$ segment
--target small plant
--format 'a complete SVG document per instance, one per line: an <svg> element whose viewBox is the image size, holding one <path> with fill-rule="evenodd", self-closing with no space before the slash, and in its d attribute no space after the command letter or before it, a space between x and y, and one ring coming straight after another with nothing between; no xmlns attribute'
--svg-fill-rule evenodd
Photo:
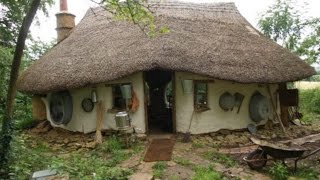
<svg viewBox="0 0 320 180"><path fill-rule="evenodd" d="M221 180L223 177L216 171L211 167L196 167L194 168L195 174L193 177L190 178L193 180Z"/></svg>
<svg viewBox="0 0 320 180"><path fill-rule="evenodd" d="M166 162L160 161L158 162L157 162L153 165L152 169L153 167L153 173L156 179L157 178L162 178L163 175L165 170L167 167L167 166Z"/></svg>
<svg viewBox="0 0 320 180"><path fill-rule="evenodd" d="M287 167L281 162L275 162L272 167L270 167L268 171L269 173L273 178L273 179L278 180L284 180L288 179L289 175L289 172Z"/></svg>
<svg viewBox="0 0 320 180"><path fill-rule="evenodd" d="M196 148L200 148L204 147L204 143L200 140L194 139L196 140L192 140L192 147Z"/></svg>
<svg viewBox="0 0 320 180"><path fill-rule="evenodd" d="M314 169L308 168L300 168L294 175L297 177L306 179L311 180L317 180L318 178L318 174Z"/></svg>
<svg viewBox="0 0 320 180"><path fill-rule="evenodd" d="M100 150L105 152L107 153L111 153L116 152L122 149L125 146L119 141L118 137L114 136L109 137L104 143L103 142L99 148Z"/></svg>
<svg viewBox="0 0 320 180"><path fill-rule="evenodd" d="M236 165L236 161L229 156L218 152L216 151L209 151L211 152L207 152L202 156L205 158L211 161L216 162L223 164L228 167L232 167Z"/></svg>
<svg viewBox="0 0 320 180"><path fill-rule="evenodd" d="M191 163L190 160L182 158L183 157L175 157L174 160L175 162L183 166L189 166L193 164Z"/></svg>

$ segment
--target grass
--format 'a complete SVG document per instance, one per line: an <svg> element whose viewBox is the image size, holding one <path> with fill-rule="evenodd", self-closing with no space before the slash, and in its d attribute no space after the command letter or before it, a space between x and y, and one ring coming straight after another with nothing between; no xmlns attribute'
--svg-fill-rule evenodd
<svg viewBox="0 0 320 180"><path fill-rule="evenodd" d="M79 151L75 151L69 154L61 155L63 151L63 147L55 151L43 143L38 142L34 139L30 139L26 138L22 135L16 136L13 142L12 156L14 161L11 165L11 171L13 175L13 179L29 179L33 172L46 169L55 169L62 174L68 174L71 179L126 179L133 171L129 169L116 167L121 162L127 159L135 153L135 150L129 151L123 149L123 146L116 137L111 137L94 150L80 149ZM137 152L140 150L137 147Z"/></svg>
<svg viewBox="0 0 320 180"><path fill-rule="evenodd" d="M190 166L194 164L190 162L191 161L182 157L175 157L174 160L177 164L179 164L183 166Z"/></svg>
<svg viewBox="0 0 320 180"><path fill-rule="evenodd" d="M193 140L192 141L192 147L197 148L203 148L205 145L201 140L195 139Z"/></svg>
<svg viewBox="0 0 320 180"><path fill-rule="evenodd" d="M320 174L313 169L314 168L310 168L304 167L306 168L298 168L297 172L293 174L295 175L293 176L297 176L295 177L311 180L317 180L319 175Z"/></svg>
<svg viewBox="0 0 320 180"><path fill-rule="evenodd" d="M314 120L319 119L320 119L320 89L309 89L307 90L299 90L299 103L300 109L303 115L302 121L306 122L307 123L312 123Z"/></svg>
<svg viewBox="0 0 320 180"><path fill-rule="evenodd" d="M167 166L166 162L162 161L158 161L160 162L157 162L153 165L152 169L153 167L153 174L155 178L162 178L166 168L167 168Z"/></svg>
<svg viewBox="0 0 320 180"><path fill-rule="evenodd" d="M208 151L210 152L206 152L203 156L204 158L209 160L213 162L217 162L222 164L226 166L227 167L233 167L237 165L236 161L229 156L218 152L216 151Z"/></svg>
<svg viewBox="0 0 320 180"><path fill-rule="evenodd" d="M194 167L195 175L190 178L193 180L219 180L223 179L223 176L212 168L213 167Z"/></svg>
<svg viewBox="0 0 320 180"><path fill-rule="evenodd" d="M315 171L315 169L311 167L308 167L298 168L296 172L292 169L290 169L281 162L274 162L274 163L271 167L267 169L267 172L273 179L278 180L285 180L289 178L290 176L294 177L298 179L317 180L319 175L319 173Z"/></svg>

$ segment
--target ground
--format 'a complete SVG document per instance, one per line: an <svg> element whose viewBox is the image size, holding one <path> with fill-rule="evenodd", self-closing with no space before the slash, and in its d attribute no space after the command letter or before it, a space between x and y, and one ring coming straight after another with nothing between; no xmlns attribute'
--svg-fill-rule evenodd
<svg viewBox="0 0 320 180"><path fill-rule="evenodd" d="M171 180L182 179L274 179L287 172L281 169L282 165L275 164L271 161L268 161L267 166L259 171L251 170L243 160L244 155L258 148L248 139L253 135L246 131L232 131L224 130L214 133L203 135L195 135L191 136L191 141L187 143L182 143L183 134L174 136L176 142L174 147L172 160L165 162L150 162L148 163L143 161L144 153L148 146L148 139L140 135L140 139L128 146L124 146L124 141L118 135L104 134L104 144L95 146L94 141L95 134L87 134L73 133L60 129L48 129L47 127L46 132L40 132L36 129L24 131L18 134L15 143L14 155L16 162L13 166L12 177L27 178L32 172L50 168L58 169L59 175L55 179L99 179L160 179L167 179ZM261 138L278 140L302 137L307 135L320 133L318 126L300 126L292 125L287 128L288 137L286 137L280 128L275 124L271 129L263 127L257 131L257 135ZM295 175L292 171L293 164L290 160L286 163L289 168L289 174L290 178L320 179L320 153L299 162L299 170Z"/></svg>

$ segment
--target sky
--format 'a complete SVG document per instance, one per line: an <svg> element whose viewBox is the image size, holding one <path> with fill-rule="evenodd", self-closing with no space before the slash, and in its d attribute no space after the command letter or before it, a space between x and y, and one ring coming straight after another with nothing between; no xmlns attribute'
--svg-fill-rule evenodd
<svg viewBox="0 0 320 180"><path fill-rule="evenodd" d="M235 2L236 5L241 14L256 28L260 16L267 8L275 2L275 0L181 0L186 2L201 3L227 2ZM56 37L56 30L55 32L56 24L56 19L55 15L59 10L59 0L55 0L55 5L52 6L49 11L49 17L46 17L42 14L38 14L40 25L33 24L31 28L31 32L33 36L39 39L39 40L48 42L53 41ZM82 19L86 12L89 8L97 6L96 4L89 0L68 0L68 8L70 13L76 15L76 24ZM320 17L320 9L319 11L320 4L320 0L308 0L309 8L305 10L308 16L316 17ZM303 3L303 0L295 0L299 3ZM163 0L161 1L167 1Z"/></svg>

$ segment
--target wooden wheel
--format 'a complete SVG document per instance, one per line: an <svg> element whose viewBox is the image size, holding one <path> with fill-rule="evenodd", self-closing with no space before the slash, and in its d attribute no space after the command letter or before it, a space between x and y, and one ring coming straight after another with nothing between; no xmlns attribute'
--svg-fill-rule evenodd
<svg viewBox="0 0 320 180"><path fill-rule="evenodd" d="M258 149L252 152L246 157L248 166L252 169L257 170L258 170L265 166L267 162L267 154L262 150Z"/></svg>

